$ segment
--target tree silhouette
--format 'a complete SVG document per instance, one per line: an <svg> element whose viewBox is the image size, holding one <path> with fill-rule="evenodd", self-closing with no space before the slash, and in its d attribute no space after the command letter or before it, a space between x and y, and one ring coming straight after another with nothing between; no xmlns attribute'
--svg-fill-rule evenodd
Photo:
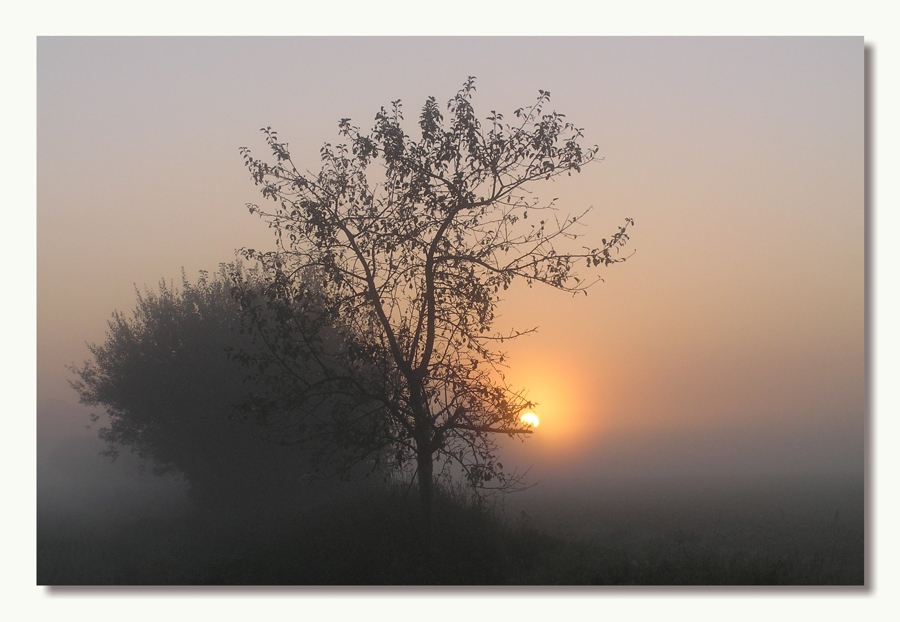
<svg viewBox="0 0 900 622"><path fill-rule="evenodd" d="M593 247L577 245L574 230L585 214L559 218L553 201L541 203L530 191L533 184L576 172L597 159L598 147L582 147L583 132L556 111L546 112L551 94L541 90L535 104L515 111L512 123L493 110L482 124L471 105L476 82L471 76L446 106L446 116L433 96L427 99L418 118L419 137L414 140L405 132L400 100L377 112L373 129L366 134L345 118L338 123L343 143L321 147L321 169L315 173L298 169L287 146L270 127L262 130L274 158L272 163L253 157L247 148L241 148L245 163L270 207L247 205L274 229L276 251L243 250L244 257L258 261L268 280L267 297L291 311L256 325L271 349L255 363L280 367L290 389L280 404L272 407L288 420L306 401L331 399L342 415L323 424L297 417L298 441L307 435L332 436L337 446L378 447L394 469L414 462L425 527L430 530L435 469L455 464L474 488L508 488L519 483L497 460L496 434L524 437L533 431L518 418L531 403L506 384L501 369L505 359L497 345L531 331L496 332L492 327L501 293L517 278L572 293L583 292L600 278L582 280L575 269L579 265L592 269L621 261L631 219ZM294 322L309 300L344 334L339 358L308 339L297 341L293 335L310 332ZM310 296L310 273L318 279L316 296ZM238 278L237 294L252 308Z"/></svg>
<svg viewBox="0 0 900 622"><path fill-rule="evenodd" d="M280 447L262 441L272 432L259 422L246 419L238 409L256 395L264 394L264 383L246 383L247 370L228 356L228 351L253 352L253 340L242 331L241 307L231 294L233 274L241 274L249 288L258 288L257 275L243 271L238 264L212 275L203 272L195 285L182 276L181 290L163 281L156 290L138 294L136 307L130 316L116 311L109 323L105 342L88 346L93 358L72 369L77 378L72 384L84 404L103 407L109 419L98 434L108 444L105 454L113 458L125 447L153 464L156 473L177 472L186 479L192 498L205 505L238 507L264 504L268 507L294 497L299 478L315 469L311 453L304 448Z"/></svg>

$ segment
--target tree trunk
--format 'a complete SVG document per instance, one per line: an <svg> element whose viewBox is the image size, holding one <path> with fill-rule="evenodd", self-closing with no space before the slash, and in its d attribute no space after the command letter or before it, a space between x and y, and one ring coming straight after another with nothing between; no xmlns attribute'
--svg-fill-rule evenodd
<svg viewBox="0 0 900 622"><path fill-rule="evenodd" d="M417 452L418 482L421 508L423 539L426 544L426 548L430 549L433 539L433 456L427 445L421 444Z"/></svg>

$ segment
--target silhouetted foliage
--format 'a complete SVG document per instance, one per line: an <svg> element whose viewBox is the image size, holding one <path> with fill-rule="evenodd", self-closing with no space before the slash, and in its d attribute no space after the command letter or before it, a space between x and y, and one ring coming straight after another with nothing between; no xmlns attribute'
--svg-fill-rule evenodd
<svg viewBox="0 0 900 622"><path fill-rule="evenodd" d="M351 470L374 472L385 462L385 452L395 437L386 427L387 419L381 415L382 407L365 388L381 376L372 364L374 359L358 357L358 351L365 346L343 327L340 319L326 303L320 286L321 276L310 269L288 281L281 272L254 272L252 281L239 269L231 273L233 295L242 305L242 328L256 340L253 349L232 350L232 357L249 368L255 389L242 406L243 413L264 429L267 438L282 445L301 446L321 475L348 475Z"/></svg>
<svg viewBox="0 0 900 622"><path fill-rule="evenodd" d="M154 465L155 472L176 472L182 474L195 498L208 503L248 505L290 496L312 467L310 458L294 447L280 447L265 441L266 427L248 419L237 409L263 388L246 380L247 369L229 357L228 351L253 351L253 339L241 329L241 308L231 295L231 274L240 273L249 285L258 277L233 265L227 274L224 267L211 277L204 271L195 285L183 276L181 290L161 281L157 291L139 292L132 316L114 312L104 344L88 346L94 358L72 369L78 378L72 384L84 404L103 407L109 421L98 433L109 445L105 453L114 458L121 448L129 448Z"/></svg>
<svg viewBox="0 0 900 622"><path fill-rule="evenodd" d="M520 481L497 461L495 434L522 436L532 432L518 417L531 403L505 383L502 371L504 356L496 346L530 331L497 332L492 328L500 295L516 278L577 294L596 282L579 278L576 265L593 269L625 260L617 254L627 241L630 221L590 247L576 245L574 230L584 215L559 218L553 201L541 202L530 193L532 184L571 174L597 159L598 147L582 147L583 132L559 113L547 110L550 94L541 90L535 104L516 110L511 123L495 110L482 123L473 109L474 77L446 105L446 116L433 96L428 98L419 116L420 137L414 140L404 131L400 100L377 112L372 132L364 133L345 118L338 125L344 144L325 144L320 151L322 166L318 173L304 172L295 163L287 146L270 127L263 129L274 163L256 159L246 147L241 150L252 177L272 207L248 206L274 229L277 251L243 250L244 257L258 261L266 276L268 301L283 301L278 313L255 325L269 347L266 353L246 361L264 370L272 366L281 368L282 398L268 405L271 416L296 425L296 439L330 436L337 446L377 449L393 469L415 464L426 527L430 522L434 471L455 464L474 488L511 488ZM298 342L293 334L309 303L340 328L343 339L338 357L312 341ZM319 405L326 396L341 396L332 403L336 416L315 420L303 417L309 399ZM237 291L249 309L255 304L237 277ZM309 271L321 277L315 296L309 296Z"/></svg>

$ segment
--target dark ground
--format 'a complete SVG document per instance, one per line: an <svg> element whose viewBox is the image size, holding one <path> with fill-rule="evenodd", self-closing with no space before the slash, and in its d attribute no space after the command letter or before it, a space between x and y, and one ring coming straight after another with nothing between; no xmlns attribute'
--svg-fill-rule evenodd
<svg viewBox="0 0 900 622"><path fill-rule="evenodd" d="M95 509L83 498L77 517L44 496L38 512L38 585L436 585L862 585L864 581L864 512L862 478L779 478L720 481L643 481L541 486L488 507L467 501L462 493L444 493L438 498L434 547L428 555L416 522L415 490L389 490L378 485L326 484L297 501L283 505L200 509L157 490L158 499L120 494L95 499Z"/></svg>

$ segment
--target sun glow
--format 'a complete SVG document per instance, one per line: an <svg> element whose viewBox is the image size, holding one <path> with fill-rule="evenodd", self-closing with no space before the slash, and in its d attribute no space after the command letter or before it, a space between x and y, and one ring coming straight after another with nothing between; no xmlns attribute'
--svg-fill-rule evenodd
<svg viewBox="0 0 900 622"><path fill-rule="evenodd" d="M570 460L597 439L606 426L607 408L601 392L603 381L591 377L584 371L598 364L578 360L578 364L564 351L553 344L543 347L517 346L518 352L511 349L510 358L513 363L505 380L511 387L522 387L521 398L529 404L518 413L518 422L524 428L533 432L513 439L505 446L508 459L530 467L538 459L547 465L547 460ZM534 415L541 428L528 420Z"/></svg>
<svg viewBox="0 0 900 622"><path fill-rule="evenodd" d="M539 426L540 421L537 415L533 412L529 411L521 415L520 419L522 423L528 426L535 428Z"/></svg>

